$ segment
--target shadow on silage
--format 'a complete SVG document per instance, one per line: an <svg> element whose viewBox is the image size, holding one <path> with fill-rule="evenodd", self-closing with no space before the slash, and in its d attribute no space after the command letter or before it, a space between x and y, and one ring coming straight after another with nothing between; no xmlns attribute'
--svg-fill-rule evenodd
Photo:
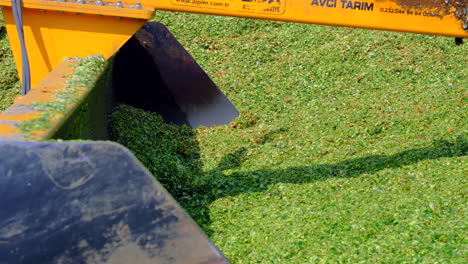
<svg viewBox="0 0 468 264"><path fill-rule="evenodd" d="M136 156L155 176L187 211L198 224L210 235L210 224L209 207L211 203L217 199L228 196L234 196L247 192L261 191L267 189L268 185L280 183L307 183L334 177L344 178L357 177L365 173L371 174L387 168L396 168L416 163L420 161L435 159L443 157L454 157L467 155L468 143L464 135L460 135L455 142L451 142L443 140L434 141L434 146L412 149L391 155L373 155L361 158L344 160L334 164L315 164L308 166L291 167L283 170L261 170L241 173L236 172L227 176L223 172L228 169L240 167L245 159L248 148L242 147L224 156L216 169L209 171L203 171L200 160L200 150L196 140L194 131L186 127L165 124L157 115L127 106L119 106L116 111L111 117L111 136L113 140L128 147ZM263 137L267 141L270 136L281 130L269 132Z"/></svg>
<svg viewBox="0 0 468 264"><path fill-rule="evenodd" d="M0 25L0 40L4 39L5 37L6 39L6 28L4 26Z"/></svg>

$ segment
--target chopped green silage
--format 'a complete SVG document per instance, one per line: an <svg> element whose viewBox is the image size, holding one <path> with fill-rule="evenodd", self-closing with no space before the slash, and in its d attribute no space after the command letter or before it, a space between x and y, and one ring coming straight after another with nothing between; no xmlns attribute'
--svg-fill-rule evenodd
<svg viewBox="0 0 468 264"><path fill-rule="evenodd" d="M19 95L21 90L18 76L15 64L7 36L6 30L1 12L0 13L0 112L4 110L12 104L15 96Z"/></svg>
<svg viewBox="0 0 468 264"><path fill-rule="evenodd" d="M190 134L186 129L162 124L158 116L122 105L113 116L114 125L119 131L115 139L130 148L168 189L202 227L214 242L233 263L465 263L467 258L467 151L468 147L467 122L467 45L457 47L451 38L261 21L233 18L167 13L159 13L156 19L165 23L240 110L241 116L229 126L201 128Z"/></svg>
<svg viewBox="0 0 468 264"><path fill-rule="evenodd" d="M17 125L20 130L24 132L29 132L37 130L43 130L48 128L53 120L57 118L56 114L67 114L67 108L71 104L78 106L81 94L79 93L84 89L91 89L95 84L104 70L107 64L105 59L100 55L92 55L85 58L80 58L75 62L76 67L74 72L70 75L65 87L63 89L57 90L53 96L56 101L48 102L38 102L30 104L32 108L39 111L43 111L37 118L21 122Z"/></svg>
<svg viewBox="0 0 468 264"><path fill-rule="evenodd" d="M255 142L241 147L233 146L231 149L219 148L219 152L225 155L218 160L215 169L203 169L200 154L204 155L202 135L209 136L209 131L214 129L199 129L197 135L186 127L164 124L158 115L121 105L112 116L112 134L115 140L133 151L139 160L142 161L192 216L204 228L216 245L235 263L336 263L336 262L357 263L407 262L407 263L462 263L466 256L466 153L468 149L468 137L461 135L453 141L438 140L426 147L409 149L394 154L371 155L359 158L350 158L337 163L328 163L303 164L302 166L283 167L258 164L258 168L244 169L254 152L260 151L262 146L287 136L288 131L279 131L265 135ZM276 151L263 151L254 155L265 160L276 160L268 156L278 156L285 147L277 147ZM223 138L212 137L213 143L223 143Z"/></svg>
<svg viewBox="0 0 468 264"><path fill-rule="evenodd" d="M192 191L192 185L200 172L199 149L195 137L195 132L186 126L181 127L165 124L160 116L138 109L124 105L119 105L110 117L110 135L112 139L132 150L135 155L154 175L158 175L158 179L169 189L174 196L180 197Z"/></svg>

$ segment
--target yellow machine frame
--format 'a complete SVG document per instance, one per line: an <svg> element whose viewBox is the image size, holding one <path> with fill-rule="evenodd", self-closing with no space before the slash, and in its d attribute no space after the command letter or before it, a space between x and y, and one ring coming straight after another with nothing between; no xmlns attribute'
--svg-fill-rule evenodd
<svg viewBox="0 0 468 264"><path fill-rule="evenodd" d="M285 21L397 31L441 35L464 38L468 37L467 0L367 0L363 1L341 0L150 0L135 1L97 0L92 1L84 0L71 1L65 0L23 0L24 31L32 75L31 83L33 87L66 57L75 56L82 57L97 53L109 58L148 20L153 18L155 10L166 10L173 11ZM18 69L21 77L21 50L12 13L10 0L0 0L7 29Z"/></svg>

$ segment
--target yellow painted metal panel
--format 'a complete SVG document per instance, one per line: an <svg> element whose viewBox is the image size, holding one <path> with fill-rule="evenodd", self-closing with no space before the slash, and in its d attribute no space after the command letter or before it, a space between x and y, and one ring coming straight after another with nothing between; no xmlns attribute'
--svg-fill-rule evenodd
<svg viewBox="0 0 468 264"><path fill-rule="evenodd" d="M31 70L31 87L35 87L42 79L66 57L84 57L94 54L101 54L108 59L147 21L130 18L119 18L112 16L104 16L68 13L60 13L53 11L42 11L30 9L24 9L23 14L24 30ZM2 8L8 34L18 70L21 77L21 54L19 41L11 10L11 8Z"/></svg>
<svg viewBox="0 0 468 264"><path fill-rule="evenodd" d="M363 0L357 1L349 0L148 0L143 4L153 6L157 9L164 10L210 14L285 21L365 28L374 29L442 35L458 37L468 37L468 0Z"/></svg>
<svg viewBox="0 0 468 264"><path fill-rule="evenodd" d="M64 0L64 2L49 0L23 0L24 6L28 8L58 10L68 12L77 12L103 15L151 19L153 9L230 16L308 23L386 30L442 35L458 37L468 37L468 0L361 0L357 1L351 0L140 0L127 0L123 1L115 0L104 0L104 5L97 5L97 0L84 0L81 4L74 1ZM0 0L0 6L11 6L10 0ZM137 5L141 4L141 8Z"/></svg>

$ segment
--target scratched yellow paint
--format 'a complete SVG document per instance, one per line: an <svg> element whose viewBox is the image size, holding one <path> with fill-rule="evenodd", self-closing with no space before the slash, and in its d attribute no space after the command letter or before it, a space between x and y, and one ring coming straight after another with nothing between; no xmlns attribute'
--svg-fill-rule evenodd
<svg viewBox="0 0 468 264"><path fill-rule="evenodd" d="M34 111L34 112L22 114L0 114L0 120L5 121L3 120L12 121L25 121L37 118L40 114L42 112L38 111Z"/></svg>
<svg viewBox="0 0 468 264"><path fill-rule="evenodd" d="M71 79L71 74L75 72L77 65L77 59L69 59L58 65L50 74L25 96L18 96L12 106L2 113L0 113L0 142L2 137L15 136L15 141L19 138L32 141L37 140L43 140L49 138L50 136L71 112L80 102L80 100L67 105L67 110L63 113L58 113L48 117L51 120L49 126L41 130L26 132L21 131L16 124L21 122L34 120L40 117L44 111L36 111L26 112L15 110L20 106L28 106L33 109L32 103L43 102L53 102L58 100L53 95L67 86L67 81ZM83 89L78 94L83 94L93 87L80 87Z"/></svg>
<svg viewBox="0 0 468 264"><path fill-rule="evenodd" d="M0 124L0 136L10 136L15 134L18 133L18 130L14 125L10 124Z"/></svg>

